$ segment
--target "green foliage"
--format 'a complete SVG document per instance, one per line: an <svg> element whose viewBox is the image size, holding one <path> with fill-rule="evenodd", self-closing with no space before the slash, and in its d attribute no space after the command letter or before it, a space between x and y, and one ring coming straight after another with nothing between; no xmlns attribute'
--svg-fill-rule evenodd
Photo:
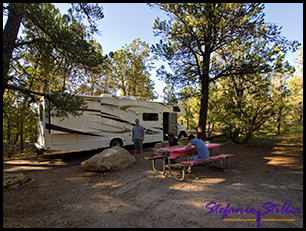
<svg viewBox="0 0 306 231"><path fill-rule="evenodd" d="M81 113L84 108L84 102L71 94L65 92L65 85L69 78L74 78L70 75L72 68L78 68L84 70L95 67L102 62L102 55L96 47L91 43L86 41L86 34L84 26L67 15L62 16L54 5L48 3L44 4L36 4L34 3L25 5L23 10L24 14L22 22L24 26L24 37L17 40L14 52L14 60L11 64L11 77L8 83L8 88L19 91L26 95L26 102L30 97L28 104L36 102L41 95L48 94L49 100L53 101L54 107L68 111L75 115L81 115L79 111L72 112L72 110L80 109Z"/></svg>
<svg viewBox="0 0 306 231"><path fill-rule="evenodd" d="M139 38L134 40L129 44L127 44L120 49L114 52L111 57L109 70L108 74L114 82L113 88L121 91L121 95L135 96L143 100L150 100L158 98L154 91L154 83L149 79L150 75L149 71L153 68L152 63L153 59L150 55L150 49L148 43L142 42Z"/></svg>
<svg viewBox="0 0 306 231"><path fill-rule="evenodd" d="M56 113L59 111L65 111L65 112L70 114L75 117L78 116L82 115L83 111L87 108L87 105L85 101L79 96L63 92L59 91L61 92L52 92L46 95L46 97L51 103L51 112ZM56 114L51 114L51 116L56 116Z"/></svg>
<svg viewBox="0 0 306 231"><path fill-rule="evenodd" d="M194 129L196 129L198 123L199 117L200 99L200 94L198 90L192 87L185 87L178 93L179 99L180 102L183 106L186 112L186 115L184 119L184 124L188 125L187 126L187 130Z"/></svg>
<svg viewBox="0 0 306 231"><path fill-rule="evenodd" d="M98 21L104 18L104 15L102 11L103 8L98 6L98 2L94 5L93 5L89 3L71 3L72 7L72 8L69 9L70 15L78 21L80 22L84 18L84 14L86 15L87 21L88 21L90 25L89 27L90 31L88 32L93 33L98 32L96 21ZM77 12L74 14L72 13ZM86 25L85 28L87 28Z"/></svg>
<svg viewBox="0 0 306 231"><path fill-rule="evenodd" d="M290 115L292 111L292 107L290 102L290 98L291 93L287 86L287 82L289 78L294 74L295 69L289 65L289 63L284 61L285 57L284 55L279 54L276 60L273 72L270 73L272 83L271 90L271 94L275 103L275 107L274 109L275 113L271 119L271 124L276 124L277 130L277 135L280 135L281 126L288 122L287 119L289 115Z"/></svg>
<svg viewBox="0 0 306 231"><path fill-rule="evenodd" d="M166 73L162 67L159 71L160 77L175 84L180 84L184 86L192 84L199 84L204 71L202 66L208 57L215 52L221 56L226 55L224 49L228 46L235 46L237 51L245 45L245 41L259 39L265 40L264 35L270 27L264 24L264 5L260 4L256 4L234 3L230 4L226 3L188 3L174 4L170 3L164 4L155 4L161 9L167 12L171 17L170 22L162 21L158 18L156 19L153 27L155 34L161 36L162 39L159 44L153 45L153 51L159 56L167 60L174 74ZM256 60L258 64L260 62L255 57L246 56L246 63L238 63L232 60L230 65L226 68L221 69L210 68L208 81L214 81L219 78L230 74L244 71L253 70L256 66L252 61ZM205 47L210 49L205 51Z"/></svg>
<svg viewBox="0 0 306 231"><path fill-rule="evenodd" d="M300 54L298 60L297 58L296 62L299 66L299 73L301 74L296 74L287 81L287 88L290 92L289 101L291 105L291 111L292 109L290 116L292 121L300 125L303 125L303 48L302 46L299 50Z"/></svg>
<svg viewBox="0 0 306 231"><path fill-rule="evenodd" d="M76 73L73 74L74 77L78 77L78 82L74 83L71 81L66 85L73 89L75 89L71 91L77 94L90 95L99 96L102 94L109 94L116 95L116 91L115 87L116 79L113 79L109 74L109 69L111 60L109 55L103 55L103 62L97 66L90 69L87 69L82 72L76 70ZM103 54L103 50L101 45L95 40L90 40L89 42L99 53Z"/></svg>
<svg viewBox="0 0 306 231"><path fill-rule="evenodd" d="M290 92L287 88L286 80L292 75L295 69L283 60L285 56L280 53L278 47L273 50L267 51L264 49L265 43L258 42L258 44L254 44L252 46L256 47L256 58L265 64L271 62L269 74L261 74L260 72L251 74L242 74L235 76L231 76L216 83L212 88L211 98L209 106L209 120L217 121L226 125L230 128L236 128L243 131L245 135L244 141L246 144L252 135L266 124L272 125L276 124L279 135L281 124L285 124L285 119L290 112L289 99ZM236 61L243 60L241 53L237 52L235 48L229 48L228 53L232 49L231 57L240 56L235 59ZM247 45L245 55L252 55ZM273 58L276 54L278 54L276 58Z"/></svg>
<svg viewBox="0 0 306 231"><path fill-rule="evenodd" d="M8 149L8 156L11 157L13 153L14 149L15 146L18 141L19 135L19 130L18 132L19 126L19 117L21 116L18 109L17 105L17 97L12 92L8 92L8 94L4 95L3 100L3 144L7 145Z"/></svg>
<svg viewBox="0 0 306 231"><path fill-rule="evenodd" d="M72 15L61 15L58 9L49 3L27 3L20 5L11 2L8 6L8 19L15 14L19 14L24 28L23 32L25 36L11 40L10 43L13 43L14 50L4 50L5 57L13 56L9 63L11 67L16 66L22 67L17 74L12 73L13 69L4 73L4 85L3 91L8 88L21 91L31 97L34 97L35 91L28 90L20 77L24 75L27 79L32 78L32 73L26 72L24 67L32 64L34 69L38 69L42 72L40 78L37 77L33 80L44 88L35 92L43 95L49 88L55 75L65 75L61 79L68 75L68 68L75 64L79 68L86 69L94 67L102 63L102 55L86 40L89 35L86 31L86 27L82 24L77 22ZM85 10L88 17L93 15L96 11L98 19L102 17L102 12L98 10L95 5L93 12L89 11L90 4L81 5L81 9ZM14 24L8 20L5 27L4 35L4 39L8 36L10 31L14 29L19 29L20 24ZM36 60L30 64L23 57L29 54L34 55ZM10 10L14 7L15 11ZM39 83L40 80L43 84Z"/></svg>
<svg viewBox="0 0 306 231"><path fill-rule="evenodd" d="M163 90L164 95L163 96L163 102L173 104L177 104L178 102L178 100L176 96L174 87L168 83L167 84Z"/></svg>

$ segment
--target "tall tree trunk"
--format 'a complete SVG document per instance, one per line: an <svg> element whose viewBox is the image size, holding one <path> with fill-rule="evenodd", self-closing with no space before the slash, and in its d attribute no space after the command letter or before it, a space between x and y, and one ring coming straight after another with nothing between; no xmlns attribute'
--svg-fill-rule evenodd
<svg viewBox="0 0 306 231"><path fill-rule="evenodd" d="M207 118L208 100L208 81L204 79L202 82L201 87L201 103L199 120L198 127L198 133L197 135L199 139L205 140L206 138L206 126Z"/></svg>
<svg viewBox="0 0 306 231"><path fill-rule="evenodd" d="M280 135L281 122L282 112L282 108L280 108L278 112L277 123L277 131L276 135Z"/></svg>
<svg viewBox="0 0 306 231"><path fill-rule="evenodd" d="M200 77L201 91L201 105L199 119L197 135L197 137L203 140L207 139L206 138L206 126L207 118L208 104L209 84L209 72L210 54L211 54L209 45L205 45L205 51L203 63L203 73Z"/></svg>
<svg viewBox="0 0 306 231"><path fill-rule="evenodd" d="M299 124L303 125L303 114L301 112L299 116L299 122L298 120Z"/></svg>
<svg viewBox="0 0 306 231"><path fill-rule="evenodd" d="M20 139L20 143L21 153L25 152L24 151L24 121L27 113L26 110L26 106L28 99L28 97L25 97L25 98L20 111L22 116L20 116L20 133L19 131ZM31 89L32 84L33 80L30 84L29 90L30 89Z"/></svg>
<svg viewBox="0 0 306 231"><path fill-rule="evenodd" d="M23 153L24 151L24 139L23 130L24 122L23 117L19 118L21 119L20 124L20 135L19 133L20 137L20 152Z"/></svg>
<svg viewBox="0 0 306 231"><path fill-rule="evenodd" d="M8 14L8 18L5 27L3 31L3 95L7 86L9 79L8 75L10 64L12 57L13 51L15 47L15 41L16 41L22 18L22 16L21 12L22 12L21 8L24 3L9 3L8 9L9 13Z"/></svg>
<svg viewBox="0 0 306 231"><path fill-rule="evenodd" d="M230 123L229 126L229 136L232 140L232 127Z"/></svg>
<svg viewBox="0 0 306 231"><path fill-rule="evenodd" d="M187 117L186 122L186 127L188 131L189 129L189 117Z"/></svg>
<svg viewBox="0 0 306 231"><path fill-rule="evenodd" d="M232 140L233 143L238 144L239 142L239 134L240 128L238 127L236 127L233 133Z"/></svg>
<svg viewBox="0 0 306 231"><path fill-rule="evenodd" d="M245 139L243 143L246 145L248 144L248 140L250 139L250 136L247 132L245 138Z"/></svg>
<svg viewBox="0 0 306 231"><path fill-rule="evenodd" d="M214 128L214 122L210 123L208 123L207 133L207 137L210 137L212 132Z"/></svg>

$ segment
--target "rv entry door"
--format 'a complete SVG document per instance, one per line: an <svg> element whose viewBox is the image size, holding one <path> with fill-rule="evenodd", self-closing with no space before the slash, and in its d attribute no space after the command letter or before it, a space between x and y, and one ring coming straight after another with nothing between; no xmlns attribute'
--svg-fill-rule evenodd
<svg viewBox="0 0 306 231"><path fill-rule="evenodd" d="M177 133L178 128L177 130L178 123L177 125L177 113L170 113L171 115L171 131L174 132L175 136L179 135Z"/></svg>
<svg viewBox="0 0 306 231"><path fill-rule="evenodd" d="M177 113L173 113L165 112L163 114L163 125L164 141L168 140L168 137L165 135L168 134L171 130L177 137Z"/></svg>

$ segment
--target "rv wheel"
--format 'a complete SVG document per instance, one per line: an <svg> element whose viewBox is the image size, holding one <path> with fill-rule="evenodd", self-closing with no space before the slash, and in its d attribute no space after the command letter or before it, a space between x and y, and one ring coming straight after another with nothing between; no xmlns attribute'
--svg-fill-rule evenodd
<svg viewBox="0 0 306 231"><path fill-rule="evenodd" d="M122 145L122 141L119 139L115 139L110 142L110 147L118 146L121 147Z"/></svg>

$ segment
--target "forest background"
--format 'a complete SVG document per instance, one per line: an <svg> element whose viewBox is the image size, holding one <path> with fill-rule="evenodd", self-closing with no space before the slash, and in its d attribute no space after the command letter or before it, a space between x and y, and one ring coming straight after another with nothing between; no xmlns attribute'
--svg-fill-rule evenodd
<svg viewBox="0 0 306 231"><path fill-rule="evenodd" d="M53 101L55 111L63 109L79 116L74 109L87 107L75 94L96 95L111 94L115 97L123 95L133 95L142 100L153 100L159 98L149 72L155 68L154 61L161 59L167 61L172 72L161 66L157 71L157 76L167 84L164 90L163 101L167 103L181 103L186 108L187 116L182 119L189 130L194 129L205 140L218 132L238 143L245 143L258 132L266 131L278 134L289 129L302 130L303 120L303 84L302 77L303 51L298 41L291 42L281 35L281 28L274 24L264 24L263 4L253 5L244 4L227 6L208 5L160 4L148 6L166 12L171 20L167 21L157 19L153 27L154 32L161 38L161 42L153 46L137 38L116 51L104 55L102 47L92 36L98 31L96 22L104 18L103 7L88 3L71 4L71 8L67 14L63 14L51 3L28 3L22 4L11 3L3 5L3 15L7 17L3 33L3 144L8 147L8 157L12 156L17 143L21 143L21 153L25 141L36 142L37 124L36 102L43 94ZM209 79L207 79L207 105L203 105L203 79L197 69L204 67L205 55L209 49L206 43L210 38L196 36L197 25L190 22L191 30L183 23L194 18L201 18L205 24L223 18L219 16L234 10L235 14L228 15L229 21L235 19L249 23L257 23L257 29L243 34L237 30L236 39L228 39L226 32L224 41L218 40L221 45L209 53ZM299 56L295 61L299 72L285 59L286 53L297 50ZM230 34L235 28L230 29L225 20L223 28L208 27L204 29L220 37L213 29L223 31L228 30ZM202 17L196 16L197 11L192 7L200 7ZM198 48L188 48L192 43L202 44ZM265 31L263 25L269 27L274 34ZM188 12L187 18L180 18L181 14ZM248 10L253 12L253 20L249 15ZM205 117L204 125L199 122ZM17 34L21 27L23 34ZM198 60L200 65L194 65Z"/></svg>

